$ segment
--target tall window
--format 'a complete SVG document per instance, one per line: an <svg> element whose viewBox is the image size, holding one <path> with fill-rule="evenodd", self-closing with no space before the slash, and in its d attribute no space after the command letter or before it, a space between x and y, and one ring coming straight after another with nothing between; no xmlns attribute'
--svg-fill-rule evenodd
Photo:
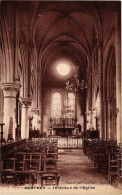
<svg viewBox="0 0 122 195"><path fill-rule="evenodd" d="M66 111L66 118L74 118L75 116L75 95L72 93L68 93L67 95L66 93L65 102L65 106L64 104Z"/></svg>
<svg viewBox="0 0 122 195"><path fill-rule="evenodd" d="M52 100L52 117L55 118L60 118L61 116L61 94L59 92L55 92L53 95Z"/></svg>
<svg viewBox="0 0 122 195"><path fill-rule="evenodd" d="M74 94L70 92L70 93L61 92L63 93L61 95L59 92L55 92L52 97L52 101L51 114L50 126L57 127L74 127L76 126L75 113L75 102L76 104L75 96Z"/></svg>

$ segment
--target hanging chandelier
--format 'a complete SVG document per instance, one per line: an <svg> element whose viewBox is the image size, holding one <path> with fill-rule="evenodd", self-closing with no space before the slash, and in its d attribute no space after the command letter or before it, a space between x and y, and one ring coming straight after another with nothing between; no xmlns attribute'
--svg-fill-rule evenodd
<svg viewBox="0 0 122 195"><path fill-rule="evenodd" d="M74 76L66 82L66 89L71 90L79 91L77 90L81 89L82 90L87 88L87 83L83 80L82 79L80 83L79 74L79 67L77 66L75 66L73 67L74 71Z"/></svg>

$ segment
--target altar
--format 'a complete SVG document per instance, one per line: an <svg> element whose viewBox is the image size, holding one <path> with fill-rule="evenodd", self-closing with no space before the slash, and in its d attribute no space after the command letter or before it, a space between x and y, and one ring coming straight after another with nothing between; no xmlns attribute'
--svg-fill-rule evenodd
<svg viewBox="0 0 122 195"><path fill-rule="evenodd" d="M79 129L77 128L62 128L64 127L60 128L59 127L57 128L49 128L49 136L58 136L62 137L75 136L79 134Z"/></svg>
<svg viewBox="0 0 122 195"><path fill-rule="evenodd" d="M66 128L60 127L62 128L53 128L54 134L54 135L59 136L66 137L67 136L71 136L75 133L73 133L74 128Z"/></svg>
<svg viewBox="0 0 122 195"><path fill-rule="evenodd" d="M58 136L64 137L77 135L78 134L77 129L78 131L77 126L77 119L75 118L51 118L50 121L49 135Z"/></svg>

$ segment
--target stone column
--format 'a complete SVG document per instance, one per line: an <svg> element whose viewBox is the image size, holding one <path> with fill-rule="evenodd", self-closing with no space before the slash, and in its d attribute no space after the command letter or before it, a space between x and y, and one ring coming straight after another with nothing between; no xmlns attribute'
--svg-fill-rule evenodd
<svg viewBox="0 0 122 195"><path fill-rule="evenodd" d="M114 135L116 135L115 130L116 132L116 125L115 127L116 121L115 120L116 114L115 110L116 112L115 107L115 99L113 99L113 101L111 103L111 117L112 115L111 119L112 129L112 133L111 138L114 140L116 140L116 136Z"/></svg>
<svg viewBox="0 0 122 195"><path fill-rule="evenodd" d="M113 98L109 98L107 99L108 103L108 127L107 138L109 139L113 139L114 137L114 116L113 118L114 114L114 106L113 108L114 103L114 99Z"/></svg>
<svg viewBox="0 0 122 195"><path fill-rule="evenodd" d="M41 134L42 132L42 128L41 130L42 124L41 126L42 120L41 116L42 117L41 112L40 111L38 114L37 127L40 131Z"/></svg>
<svg viewBox="0 0 122 195"><path fill-rule="evenodd" d="M113 118L114 122L113 121L114 124L114 139L116 140L117 139L116 126L116 100L114 100L114 120Z"/></svg>
<svg viewBox="0 0 122 195"><path fill-rule="evenodd" d="M102 45L103 44L99 43L98 48L98 58L99 72L99 88L100 102L100 138L103 139L104 137L104 133L103 118L103 58Z"/></svg>
<svg viewBox="0 0 122 195"><path fill-rule="evenodd" d="M91 107L90 111L91 119L91 131L93 127L93 111Z"/></svg>
<svg viewBox="0 0 122 195"><path fill-rule="evenodd" d="M85 113L86 115L86 130L89 130L91 127L91 123L90 112L89 111Z"/></svg>
<svg viewBox="0 0 122 195"><path fill-rule="evenodd" d="M3 123L4 109L3 111L4 107L4 97L3 92L0 88L0 123Z"/></svg>
<svg viewBox="0 0 122 195"><path fill-rule="evenodd" d="M86 131L88 128L88 116L87 112L85 113L86 117Z"/></svg>
<svg viewBox="0 0 122 195"><path fill-rule="evenodd" d="M115 7L114 11L115 17L115 51L116 67L116 106L118 110L117 119L117 141L118 143L122 142L121 131L121 11L120 7L121 9L121 4L118 5L120 6Z"/></svg>
<svg viewBox="0 0 122 195"><path fill-rule="evenodd" d="M21 120L21 139L27 138L28 140L29 136L29 109L31 105L32 100L31 99L27 97L28 98L22 97L21 96L20 101L22 105Z"/></svg>
<svg viewBox="0 0 122 195"><path fill-rule="evenodd" d="M109 140L111 136L110 137L111 133L111 123L110 119L111 111L111 99L107 99L108 103L108 123L107 136L107 140Z"/></svg>
<svg viewBox="0 0 122 195"><path fill-rule="evenodd" d="M104 101L104 135L103 139L107 139L107 128L108 124L107 115L107 101Z"/></svg>
<svg viewBox="0 0 122 195"><path fill-rule="evenodd" d="M92 113L93 119L93 127L95 131L96 129L96 109L93 109Z"/></svg>
<svg viewBox="0 0 122 195"><path fill-rule="evenodd" d="M15 118L16 110L16 97L18 90L19 92L20 87L20 83L14 82L5 82L1 84L1 89L3 90L4 98L4 124L5 122L4 131L3 137L4 137L6 141L7 139L9 134L12 134L13 139L15 139L15 129L16 129L15 124L16 120Z"/></svg>

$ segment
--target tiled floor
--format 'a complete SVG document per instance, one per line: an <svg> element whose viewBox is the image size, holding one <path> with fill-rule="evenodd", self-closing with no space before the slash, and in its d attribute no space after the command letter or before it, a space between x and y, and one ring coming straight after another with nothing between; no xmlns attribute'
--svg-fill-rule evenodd
<svg viewBox="0 0 122 195"><path fill-rule="evenodd" d="M91 164L91 160L86 156L84 154L82 150L83 149L73 149L75 150L69 149L64 149L57 151L59 152L58 165L58 169L60 172L60 185L58 186L71 185L75 185L77 186L82 188L83 186L84 185L88 187L88 186L90 187L95 186L96 190L97 188L99 189L101 193L108 193L110 192L116 194L114 193L118 193L118 189L117 186L115 186L113 187L112 185L108 184L107 178L105 176L101 176L101 174L99 174L98 175L96 167L95 169L92 162Z"/></svg>

